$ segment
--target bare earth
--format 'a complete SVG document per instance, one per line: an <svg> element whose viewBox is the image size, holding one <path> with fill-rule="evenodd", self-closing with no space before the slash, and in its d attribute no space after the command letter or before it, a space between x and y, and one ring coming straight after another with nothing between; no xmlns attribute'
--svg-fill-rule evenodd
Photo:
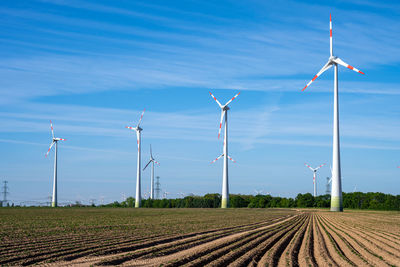
<svg viewBox="0 0 400 267"><path fill-rule="evenodd" d="M255 217L245 223L238 217L238 223L219 224L215 222L209 222L213 227L190 232L182 225L182 233L164 231L141 237L116 235L108 236L103 232L99 233L98 238L91 236L85 239L82 244L72 238L69 244L64 240L53 237L49 240L37 238L26 244L30 251L23 250L20 243L13 246L10 238L7 248L2 246L0 252L0 265L24 265L37 264L44 266L163 266L400 266L400 212L348 211L339 214L321 210L254 210ZM231 210L229 211L247 217L253 212L249 209ZM202 223L207 222L204 218L206 211L198 221ZM171 210L171 216L180 216L175 213Z"/></svg>

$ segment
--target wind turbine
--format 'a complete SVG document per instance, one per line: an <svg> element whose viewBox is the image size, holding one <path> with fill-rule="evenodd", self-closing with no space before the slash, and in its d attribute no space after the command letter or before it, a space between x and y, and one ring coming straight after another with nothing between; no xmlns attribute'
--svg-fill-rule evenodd
<svg viewBox="0 0 400 267"><path fill-rule="evenodd" d="M57 202L58 204L57 197L57 147L58 141L64 141L67 139L57 138L54 135L53 125L51 119L50 121L51 130L52 136L52 141L48 150L46 154L45 153L45 158L48 155L53 145L55 145L55 150L54 169L53 188L52 201L51 206L53 207L57 207Z"/></svg>
<svg viewBox="0 0 400 267"><path fill-rule="evenodd" d="M328 195L330 195L330 190L331 192L330 188L330 184L332 180L332 178L330 177L326 177L326 189L325 193Z"/></svg>
<svg viewBox="0 0 400 267"><path fill-rule="evenodd" d="M353 191L353 193L357 191L357 185L355 185Z"/></svg>
<svg viewBox="0 0 400 267"><path fill-rule="evenodd" d="M313 168L309 166L309 165L305 163L305 167L306 165L312 172L313 170L313 177L314 193L314 197L318 196L317 195L316 184L316 173L318 169L325 165L326 164L323 164L317 167L318 168Z"/></svg>
<svg viewBox="0 0 400 267"><path fill-rule="evenodd" d="M228 158L234 162L235 162L228 154L228 112L229 108L228 106L240 93L240 92L228 101L225 105L221 105L221 104L211 92L209 92L211 96L217 103L221 109L221 116L218 135L218 139L219 139L221 132L222 124L225 117L224 133L223 154L221 155L212 162L213 163L223 156L224 156L223 172L222 195L221 208L226 208L228 207L229 199L229 195L228 172Z"/></svg>
<svg viewBox="0 0 400 267"><path fill-rule="evenodd" d="M154 163L160 165L160 163L154 160L152 153L152 148L150 144L150 159L146 166L144 167L143 171L145 170L150 163L152 163L151 178L151 184L150 199L154 199Z"/></svg>
<svg viewBox="0 0 400 267"><path fill-rule="evenodd" d="M258 195L262 195L263 191L264 190L254 190L257 196Z"/></svg>
<svg viewBox="0 0 400 267"><path fill-rule="evenodd" d="M137 139L138 150L137 165L137 172L136 191L135 204L135 208L139 208L141 203L141 131L143 130L140 126L145 110L146 109L144 109L141 115L138 123L136 127L126 126L126 128L136 131Z"/></svg>
<svg viewBox="0 0 400 267"><path fill-rule="evenodd" d="M339 58L333 55L332 32L332 20L330 14L330 56L327 63L323 67L313 78L302 90L303 91L324 72L333 66L334 66L334 102L333 135L333 141L332 178L331 205L331 211L343 211L342 187L341 182L340 150L339 123L339 115L338 92L338 64L348 68L359 73L364 74L364 73L354 67L349 65Z"/></svg>
<svg viewBox="0 0 400 267"><path fill-rule="evenodd" d="M166 199L169 193L170 192L164 191L163 196L164 199Z"/></svg>

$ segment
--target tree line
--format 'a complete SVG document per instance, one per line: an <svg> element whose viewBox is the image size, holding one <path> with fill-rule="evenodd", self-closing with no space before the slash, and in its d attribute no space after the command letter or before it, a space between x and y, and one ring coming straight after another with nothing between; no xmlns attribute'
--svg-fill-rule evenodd
<svg viewBox="0 0 400 267"><path fill-rule="evenodd" d="M298 194L295 198L275 197L268 195L252 195L230 194L229 207L234 208L330 208L330 195L322 195L315 197L309 193L304 194ZM395 210L400 211L400 195L394 195L375 192L364 193L362 192L355 192L353 193L343 193L343 204L344 208L353 209L389 210ZM183 198L171 199L162 199L158 200L146 199L142 199L142 207L147 208L219 208L221 205L221 194L207 194L203 196L187 196ZM115 202L101 206L108 207L134 207L135 199L129 196L125 201L119 202Z"/></svg>

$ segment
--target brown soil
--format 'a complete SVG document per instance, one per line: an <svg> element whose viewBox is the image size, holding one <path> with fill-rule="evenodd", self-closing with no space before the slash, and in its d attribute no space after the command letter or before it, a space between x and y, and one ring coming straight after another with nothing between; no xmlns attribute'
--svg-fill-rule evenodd
<svg viewBox="0 0 400 267"><path fill-rule="evenodd" d="M400 266L400 228L398 221L400 217L398 213L360 212L331 213L326 211L310 210L298 210L298 211L268 218L263 221L179 234L162 234L139 237L132 236L128 238L122 234L112 236L104 233L97 236L91 235L86 238L74 235L69 242L61 239L51 238L46 242L44 237L35 239L28 245L29 251L15 243L0 252L0 265L21 265L38 264L42 266L166 266L170 267L175 266ZM79 244L85 240L85 245Z"/></svg>

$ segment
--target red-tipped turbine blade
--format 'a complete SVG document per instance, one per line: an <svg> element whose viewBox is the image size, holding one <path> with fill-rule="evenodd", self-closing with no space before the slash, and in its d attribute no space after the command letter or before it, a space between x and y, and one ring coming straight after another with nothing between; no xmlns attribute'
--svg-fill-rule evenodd
<svg viewBox="0 0 400 267"><path fill-rule="evenodd" d="M213 99L217 102L217 103L222 109L222 105L221 104L211 92L209 92L209 93Z"/></svg>
<svg viewBox="0 0 400 267"><path fill-rule="evenodd" d="M139 136L137 131L137 140L138 150L139 152Z"/></svg>
<svg viewBox="0 0 400 267"><path fill-rule="evenodd" d="M54 137L54 133L52 121L50 120L51 129L52 135L53 139Z"/></svg>
<svg viewBox="0 0 400 267"><path fill-rule="evenodd" d="M321 165L316 168L316 170L317 170L327 164L325 163Z"/></svg>
<svg viewBox="0 0 400 267"><path fill-rule="evenodd" d="M310 170L314 171L314 169L306 163L305 162L305 166L307 166Z"/></svg>
<svg viewBox="0 0 400 267"><path fill-rule="evenodd" d="M333 66L332 65L332 64L329 60L321 69L314 77L302 90L303 91L313 82L324 72Z"/></svg>
<svg viewBox="0 0 400 267"><path fill-rule="evenodd" d="M366 74L361 71L346 63L342 60L339 58L335 58L334 60L336 63L348 68L352 70L361 74L365 74L364 75Z"/></svg>
<svg viewBox="0 0 400 267"><path fill-rule="evenodd" d="M235 163L237 162L232 158L229 156L228 155L228 159L229 159Z"/></svg>
<svg viewBox="0 0 400 267"><path fill-rule="evenodd" d="M223 156L223 154L222 154L210 163L211 164L215 162Z"/></svg>
<svg viewBox="0 0 400 267"><path fill-rule="evenodd" d="M218 139L220 138L222 126L223 120L225 114L225 110L221 110L221 117L219 126Z"/></svg>
<svg viewBox="0 0 400 267"><path fill-rule="evenodd" d="M225 104L225 106L229 105L232 101L240 95L240 92L238 93L231 99Z"/></svg>
<svg viewBox="0 0 400 267"><path fill-rule="evenodd" d="M138 123L137 127L139 127L143 117L145 110L146 109L144 109L140 117L139 123Z"/></svg>
<svg viewBox="0 0 400 267"><path fill-rule="evenodd" d="M46 154L45 155L46 158L49 153L51 149L54 144L54 142L52 142Z"/></svg>

